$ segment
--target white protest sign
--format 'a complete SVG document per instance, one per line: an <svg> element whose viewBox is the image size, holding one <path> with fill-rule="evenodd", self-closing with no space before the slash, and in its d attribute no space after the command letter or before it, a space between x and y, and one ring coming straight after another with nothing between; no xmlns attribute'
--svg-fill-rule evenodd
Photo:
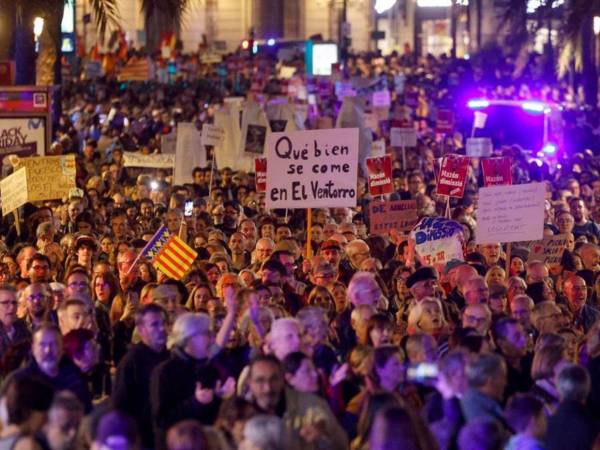
<svg viewBox="0 0 600 450"><path fill-rule="evenodd" d="M391 99L390 92L386 89L387 90L378 91L373 93L372 98L372 106L375 107L389 107L391 103Z"/></svg>
<svg viewBox="0 0 600 450"><path fill-rule="evenodd" d="M173 177L173 184L178 184L193 183L192 173L193 167L206 167L206 149L202 144L200 131L197 129L194 123L186 122L182 122L177 125L177 137L175 165Z"/></svg>
<svg viewBox="0 0 600 450"><path fill-rule="evenodd" d="M214 146L218 145L222 142L223 138L224 130L220 127L215 125L204 123L202 129L202 135L201 142L203 146Z"/></svg>
<svg viewBox="0 0 600 450"><path fill-rule="evenodd" d="M480 188L479 193L477 216L476 243L481 244L540 240L543 236L545 185L541 183L531 183L529 184L493 186Z"/></svg>
<svg viewBox="0 0 600 450"><path fill-rule="evenodd" d="M491 139L483 137L476 138L467 138L466 145L466 155L472 157L490 157L493 151L493 147Z"/></svg>
<svg viewBox="0 0 600 450"><path fill-rule="evenodd" d="M487 119L487 114L479 111L475 111L474 115L474 119L473 128L478 128L482 129L486 127L485 126Z"/></svg>
<svg viewBox="0 0 600 450"><path fill-rule="evenodd" d="M416 147L417 143L417 139L416 130L413 128L402 128L392 127L390 136L391 140L391 145L394 147Z"/></svg>
<svg viewBox="0 0 600 450"><path fill-rule="evenodd" d="M348 207L356 207L357 197L357 168L359 148L359 130L355 128L299 131L284 133L271 133L267 140L267 177L266 206L271 209L276 208Z"/></svg>
<svg viewBox="0 0 600 450"><path fill-rule="evenodd" d="M381 140L374 141L372 142L371 147L371 156L374 157L379 157L385 155L386 151L385 140L383 139L379 139Z"/></svg>
<svg viewBox="0 0 600 450"><path fill-rule="evenodd" d="M123 152L123 163L124 167L154 168L173 169L175 161L175 154L150 154L146 155L135 152Z"/></svg>

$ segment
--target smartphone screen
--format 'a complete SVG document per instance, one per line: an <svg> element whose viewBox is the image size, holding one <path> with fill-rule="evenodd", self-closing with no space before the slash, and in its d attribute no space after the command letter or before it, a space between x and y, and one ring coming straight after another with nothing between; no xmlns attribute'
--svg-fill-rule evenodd
<svg viewBox="0 0 600 450"><path fill-rule="evenodd" d="M185 203L184 214L185 217L191 217L193 212L193 201L189 201Z"/></svg>

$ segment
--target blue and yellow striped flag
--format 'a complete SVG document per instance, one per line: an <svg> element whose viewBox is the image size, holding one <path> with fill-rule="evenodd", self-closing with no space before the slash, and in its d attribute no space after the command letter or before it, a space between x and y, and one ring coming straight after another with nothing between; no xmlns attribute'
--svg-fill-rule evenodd
<svg viewBox="0 0 600 450"><path fill-rule="evenodd" d="M197 256L196 252L177 236L171 234L163 224L155 234L141 252L140 256L150 259L153 266L172 279L181 280L190 269Z"/></svg>

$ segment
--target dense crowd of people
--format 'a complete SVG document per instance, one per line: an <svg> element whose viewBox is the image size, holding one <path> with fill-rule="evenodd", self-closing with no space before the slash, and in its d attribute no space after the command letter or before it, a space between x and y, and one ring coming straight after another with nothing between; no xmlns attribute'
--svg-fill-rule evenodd
<svg viewBox="0 0 600 450"><path fill-rule="evenodd" d="M306 210L266 210L264 194L256 193L254 174L223 167L194 167L192 184L172 185L169 170L123 167L123 152L155 153L178 122L210 123L223 98L252 91L262 79L261 96L280 96L284 85L267 59L232 56L224 74L202 64L171 83L120 83L111 78L66 83L62 91L63 111L50 154L77 154L77 187L66 199L24 205L20 227L12 214L3 218L0 263L0 449L140 449L197 450L370 449L551 450L600 448L600 221L597 113L577 109L577 93L567 86L543 82L534 59L516 79L509 59L493 69L464 61L428 58L416 64L404 54L388 57L352 56L342 76L360 86L382 86L392 92L392 112L408 110L419 131L418 146L407 153L407 168L389 145L389 130L379 129L373 136L386 138L394 163L392 197L417 200L419 216L445 216L446 200L436 194L435 160L444 153L465 153L460 133L446 137L435 133L434 113L440 108L454 109L459 123L458 104L473 90L488 97L549 100L564 106L566 152L558 165L532 160L519 146L500 147L498 152L512 157L513 183L542 182L546 187L544 236L565 235L567 243L558 264L530 259L528 243L475 245L477 194L482 177L476 160L470 165L464 198L451 200L450 216L464 228L464 258L447 261L442 267L427 266L410 249L407 235L395 230L385 235L369 234L369 196L365 176L358 176L358 207L314 209L308 237ZM138 254L162 224L196 250L198 258L182 280L170 279ZM316 93L317 115L334 117L339 106L331 86ZM191 201L191 215L183 213Z"/></svg>

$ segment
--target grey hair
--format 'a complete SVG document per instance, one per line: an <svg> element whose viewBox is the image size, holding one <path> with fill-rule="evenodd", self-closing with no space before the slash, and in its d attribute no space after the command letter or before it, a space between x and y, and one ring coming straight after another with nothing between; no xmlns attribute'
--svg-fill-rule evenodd
<svg viewBox="0 0 600 450"><path fill-rule="evenodd" d="M466 371L467 378L470 386L475 388L483 386L489 378L497 378L502 370L505 369L505 363L501 356L491 353L484 353L472 359L467 366Z"/></svg>
<svg viewBox="0 0 600 450"><path fill-rule="evenodd" d="M258 448L262 450L285 450L290 445L286 427L282 419L276 416L268 415L256 415L248 420L245 424L243 434L244 440L248 440Z"/></svg>
<svg viewBox="0 0 600 450"><path fill-rule="evenodd" d="M212 333L212 320L206 313L185 313L176 318L168 342L168 348L182 347L186 344L188 339L193 336L202 333Z"/></svg>
<svg viewBox="0 0 600 450"><path fill-rule="evenodd" d="M571 364L562 368L559 373L557 379L557 389L560 395L561 401L567 400L579 402L584 402L589 394L591 387L591 382L589 373L586 368L580 365Z"/></svg>

